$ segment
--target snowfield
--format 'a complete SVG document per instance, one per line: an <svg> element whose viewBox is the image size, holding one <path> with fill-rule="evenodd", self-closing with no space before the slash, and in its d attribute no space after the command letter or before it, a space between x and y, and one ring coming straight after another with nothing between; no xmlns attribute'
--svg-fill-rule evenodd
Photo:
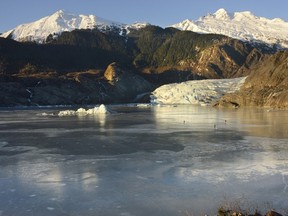
<svg viewBox="0 0 288 216"><path fill-rule="evenodd" d="M225 79L196 80L164 85L158 88L152 93L151 98L151 104L191 104L208 105L214 102L219 99L223 95L228 93L232 93L240 89L245 81L246 77L241 77L243 78Z"/></svg>

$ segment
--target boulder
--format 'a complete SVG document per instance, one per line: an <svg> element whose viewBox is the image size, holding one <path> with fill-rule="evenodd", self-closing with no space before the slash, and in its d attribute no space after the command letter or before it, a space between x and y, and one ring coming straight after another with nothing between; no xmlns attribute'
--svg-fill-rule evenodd
<svg viewBox="0 0 288 216"><path fill-rule="evenodd" d="M104 73L104 77L107 78L105 79L112 82L117 80L117 78L123 74L123 71L118 64L114 62L115 63L113 63L109 65Z"/></svg>

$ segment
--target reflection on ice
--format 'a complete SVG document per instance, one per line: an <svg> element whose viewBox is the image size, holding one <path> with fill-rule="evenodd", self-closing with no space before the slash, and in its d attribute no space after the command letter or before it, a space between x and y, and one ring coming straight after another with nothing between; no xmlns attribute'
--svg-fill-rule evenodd
<svg viewBox="0 0 288 216"><path fill-rule="evenodd" d="M90 164L88 168L86 162L82 161L76 162L78 161L72 161L67 160L61 161L51 161L46 159L37 163L29 163L22 161L17 164L14 171L17 175L18 181L27 188L33 188L33 190L43 193L43 191L51 196L55 196L59 199L64 199L67 194L67 190L72 187L85 191L94 191L98 186L98 177L94 169L96 163ZM38 196L35 194L30 194L29 197L33 197ZM82 167L81 163L84 165Z"/></svg>
<svg viewBox="0 0 288 216"><path fill-rule="evenodd" d="M216 109L209 107L177 105L174 106L168 105L162 106L155 106L152 108L157 127L159 128L170 130L174 129L179 130L179 129L196 130L233 129L242 130L251 136L262 137L288 138L288 111L283 111L267 112L262 109L246 109L230 110Z"/></svg>
<svg viewBox="0 0 288 216"><path fill-rule="evenodd" d="M285 176L288 171L288 161L284 162L278 159L276 155L273 156L277 158L269 158L270 155L264 154L265 155L260 155L255 158L249 160L248 164L247 161L248 160L238 159L236 164L219 161L212 161L208 159L199 159L202 163L206 160L211 162L206 162L208 166L199 167L200 162L199 161L194 164L183 166L176 167L172 169L170 175L176 177L179 181L192 182L190 183L205 182L211 184L217 185L222 182L222 183L234 181L247 182L254 180L256 180L262 176L273 176L279 174ZM278 184L282 184L280 180ZM222 156L225 157L225 155Z"/></svg>
<svg viewBox="0 0 288 216"><path fill-rule="evenodd" d="M91 191L91 189L95 190L95 188L97 188L98 179L96 174L91 172L86 172L81 174L81 180L82 182L83 190L87 191Z"/></svg>
<svg viewBox="0 0 288 216"><path fill-rule="evenodd" d="M218 123L220 124L219 120L222 120L221 124L224 125L225 121L224 119L219 119L218 113L214 109L206 107L205 108L198 106L154 106L153 109L153 115L154 113L156 123L159 128L172 129L186 128L187 130L196 129L203 130L204 128L209 130L214 129L214 124Z"/></svg>
<svg viewBox="0 0 288 216"><path fill-rule="evenodd" d="M105 127L107 116L104 114L100 114L96 115L77 115L78 119L81 120L93 120L95 122L99 123L100 127L103 128Z"/></svg>

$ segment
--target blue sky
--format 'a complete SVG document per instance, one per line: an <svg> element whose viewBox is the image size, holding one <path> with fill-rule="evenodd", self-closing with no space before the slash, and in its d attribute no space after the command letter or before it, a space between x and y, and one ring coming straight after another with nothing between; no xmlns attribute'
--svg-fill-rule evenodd
<svg viewBox="0 0 288 216"><path fill-rule="evenodd" d="M288 0L2 0L0 10L0 32L4 32L13 28L20 24L31 22L52 14L58 10L63 9L69 12L77 14L92 14L110 20L125 23L132 23L136 21L146 21L152 24L158 25L163 27L180 22L185 19L190 19L194 20L208 13L213 13L220 8L224 8L230 12L243 11L249 10L258 16L263 16L269 18L274 18L278 17L288 21L288 15L287 11L288 5Z"/></svg>

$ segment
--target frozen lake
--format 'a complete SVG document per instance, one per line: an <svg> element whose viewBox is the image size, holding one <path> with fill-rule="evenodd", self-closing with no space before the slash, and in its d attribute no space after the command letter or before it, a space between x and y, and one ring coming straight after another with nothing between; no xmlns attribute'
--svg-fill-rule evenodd
<svg viewBox="0 0 288 216"><path fill-rule="evenodd" d="M264 209L271 208L283 212L288 209L288 111L268 111L263 109L250 109L228 110L189 105L191 106L174 106L140 108L115 106L109 107L118 113L107 115L60 117L51 114L58 113L60 109L8 110L0 110L0 216L117 216L182 216L190 212L195 215L216 213L219 206L232 202L240 202Z"/></svg>

